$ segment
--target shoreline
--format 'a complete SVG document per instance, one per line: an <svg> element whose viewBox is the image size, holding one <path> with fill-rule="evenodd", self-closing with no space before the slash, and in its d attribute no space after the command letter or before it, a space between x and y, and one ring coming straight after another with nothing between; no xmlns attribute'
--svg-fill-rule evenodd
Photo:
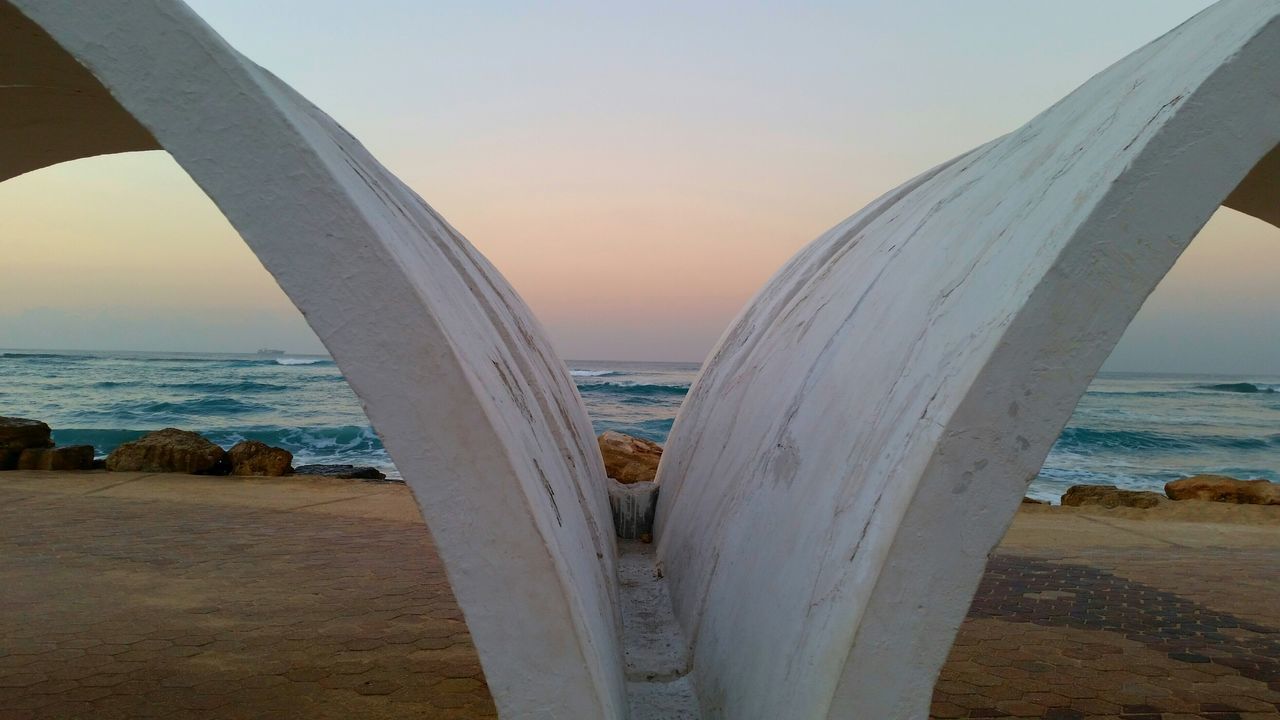
<svg viewBox="0 0 1280 720"><path fill-rule="evenodd" d="M174 427L194 431L226 449L243 440L255 440L293 452L297 464L345 463L373 467L393 477L398 473L338 367L330 362L282 366L274 358L242 354L88 351L16 350L0 360L8 376L8 405L50 425L59 446L92 445L98 457L157 428ZM1056 503L1070 486L1095 484L1159 492L1165 483L1196 474L1219 474L1244 479L1261 478L1280 483L1280 438L1275 432L1280 415L1280 377L1258 374L1130 372L1098 373L1027 490L1031 497ZM698 373L698 365L573 359L566 362L597 435L609 429L664 444L685 395Z"/></svg>
<svg viewBox="0 0 1280 720"><path fill-rule="evenodd" d="M364 516L401 521L422 522L411 491L402 479L343 479L317 475L248 476L106 471L96 469L76 471L16 470L0 472L0 490L46 495L91 495L109 497L147 497L193 504L248 506L287 511L312 511L342 514L353 510ZM1071 506L1023 503L1019 508L1000 546L1067 548L1083 544L1117 541L1125 535L1107 534L1105 540L1090 530L1105 524L1122 533L1141 528L1148 539L1173 540L1190 528L1200 528L1198 535L1232 543L1231 534L1275 538L1275 547L1280 548L1280 506L1238 504L1193 500L1164 501L1151 508L1122 507L1108 508L1099 505ZM1056 535L1064 526L1076 526L1085 532Z"/></svg>

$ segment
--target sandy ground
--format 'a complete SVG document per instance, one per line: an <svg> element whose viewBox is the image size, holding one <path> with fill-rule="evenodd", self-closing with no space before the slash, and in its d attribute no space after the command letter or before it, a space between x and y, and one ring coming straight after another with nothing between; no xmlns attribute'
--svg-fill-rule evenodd
<svg viewBox="0 0 1280 720"><path fill-rule="evenodd" d="M438 557L406 486L322 478L216 478L166 474L5 472L0 481L0 718L139 717L224 718L495 717L483 675ZM932 717L1115 718L1166 720L1280 718L1280 509L1172 501L1149 511L1023 506L995 554L937 686Z"/></svg>
<svg viewBox="0 0 1280 720"><path fill-rule="evenodd" d="M1149 509L1023 505L1000 545L1002 551L1099 547L1122 548L1201 547L1280 548L1280 506L1235 505L1197 501L1168 501Z"/></svg>

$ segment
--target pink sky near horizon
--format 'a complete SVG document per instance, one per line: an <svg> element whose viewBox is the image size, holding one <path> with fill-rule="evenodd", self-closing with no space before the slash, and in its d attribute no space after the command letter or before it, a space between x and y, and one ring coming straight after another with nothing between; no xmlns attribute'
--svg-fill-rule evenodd
<svg viewBox="0 0 1280 720"><path fill-rule="evenodd" d="M264 8L247 0L199 0L191 4L235 45L330 112L490 258L534 309L564 357L700 361L748 298L800 247L886 190L929 167L1017 126L1100 70L1209 3L1192 0L1133 3L1121 11L1095 0L1054 8L994 0L965 5L926 1L912 8L864 3L843 7L750 5L725 17L717 3L606 10L578 2L551 6L370 3L362 17L349 3L286 1ZM267 345L320 350L298 314L215 208L163 152L80 160L29 174L0 186L7 263L0 267L0 347L241 351ZM1215 218L1142 311L1109 364L1112 369L1280 373L1280 284L1272 281L1280 256L1280 231L1226 210Z"/></svg>

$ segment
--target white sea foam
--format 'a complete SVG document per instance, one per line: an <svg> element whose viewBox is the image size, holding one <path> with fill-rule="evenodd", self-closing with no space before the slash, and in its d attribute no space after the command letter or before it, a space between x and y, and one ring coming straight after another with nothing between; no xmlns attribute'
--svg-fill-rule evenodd
<svg viewBox="0 0 1280 720"><path fill-rule="evenodd" d="M571 369L570 372L571 376L578 377L598 377L616 375L616 371L604 370L589 370Z"/></svg>
<svg viewBox="0 0 1280 720"><path fill-rule="evenodd" d="M308 365L326 362L324 358L278 358L274 361L280 365L292 366L293 365Z"/></svg>

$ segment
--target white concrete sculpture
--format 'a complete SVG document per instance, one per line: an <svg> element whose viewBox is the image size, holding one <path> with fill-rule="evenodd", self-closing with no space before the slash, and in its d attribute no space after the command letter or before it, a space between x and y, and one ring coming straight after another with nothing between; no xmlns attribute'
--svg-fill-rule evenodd
<svg viewBox="0 0 1280 720"><path fill-rule="evenodd" d="M925 718L931 686L995 543L1078 399L1141 303L1220 203L1280 223L1280 4L1255 0L1225 0L1102 73L1022 128L912 180L826 233L785 266L735 322L699 378L672 432L659 477L658 574L643 553L616 554L603 468L581 400L526 306L479 253L327 116L231 48L178 0L0 0L0 180L75 157L143 149L166 149L226 214L330 349L417 498L462 606L501 715L508 718Z"/></svg>
<svg viewBox="0 0 1280 720"><path fill-rule="evenodd" d="M1018 130L924 174L878 200L808 246L774 277L725 334L680 412L659 471L658 543L676 614L691 647L694 683L705 718L925 718L933 684L992 550L1077 402L1141 304L1222 202L1273 223L1280 217L1280 158L1271 153L1280 139L1280 3L1225 0L1110 68Z"/></svg>
<svg viewBox="0 0 1280 720"><path fill-rule="evenodd" d="M49 164L88 155L151 148L165 148L217 204L301 311L334 357L420 503L482 659L489 685L504 717L615 718L626 714L615 552L602 463L586 413L567 372L522 301L481 255L417 196L378 164L352 136L284 84L234 51L188 8L175 0L0 0L0 91L6 100L0 120L0 180Z"/></svg>

